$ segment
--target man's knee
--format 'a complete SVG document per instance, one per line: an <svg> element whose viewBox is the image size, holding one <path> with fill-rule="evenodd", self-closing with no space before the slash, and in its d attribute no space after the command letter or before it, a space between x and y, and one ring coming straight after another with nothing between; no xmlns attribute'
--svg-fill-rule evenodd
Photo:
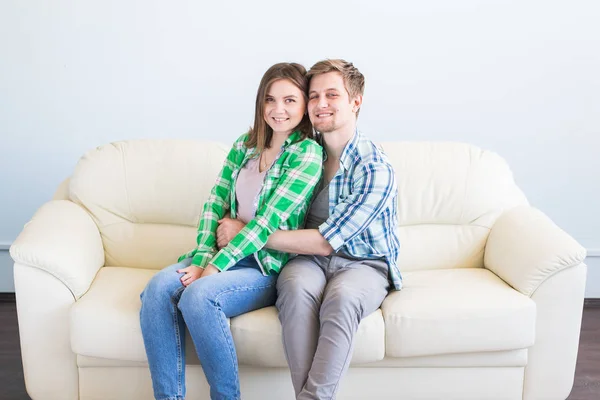
<svg viewBox="0 0 600 400"><path fill-rule="evenodd" d="M320 312L320 317L322 322L332 318L344 317L353 319L356 318L361 319L364 310L362 298L359 292L343 285L336 285L333 287L328 288L327 292L323 300Z"/></svg>

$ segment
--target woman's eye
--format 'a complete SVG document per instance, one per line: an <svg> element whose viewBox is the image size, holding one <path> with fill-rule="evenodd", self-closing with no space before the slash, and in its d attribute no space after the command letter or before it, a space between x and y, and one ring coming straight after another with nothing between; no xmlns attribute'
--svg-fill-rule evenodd
<svg viewBox="0 0 600 400"><path fill-rule="evenodd" d="M273 102L273 98L271 98L267 97L265 100L265 102Z"/></svg>
<svg viewBox="0 0 600 400"><path fill-rule="evenodd" d="M286 99L286 103L292 103L296 101L293 99Z"/></svg>

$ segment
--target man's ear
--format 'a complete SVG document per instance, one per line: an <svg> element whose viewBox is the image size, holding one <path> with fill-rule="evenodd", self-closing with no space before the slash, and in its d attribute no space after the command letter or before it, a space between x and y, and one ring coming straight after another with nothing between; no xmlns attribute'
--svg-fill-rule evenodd
<svg viewBox="0 0 600 400"><path fill-rule="evenodd" d="M363 97L362 95L356 95L353 99L352 101L353 107L352 109L354 113L359 112L358 111L362 105Z"/></svg>

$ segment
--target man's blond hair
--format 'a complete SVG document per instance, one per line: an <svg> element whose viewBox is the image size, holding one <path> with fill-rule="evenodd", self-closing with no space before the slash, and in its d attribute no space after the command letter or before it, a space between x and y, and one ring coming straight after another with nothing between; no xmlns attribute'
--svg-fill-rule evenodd
<svg viewBox="0 0 600 400"><path fill-rule="evenodd" d="M314 76L331 72L338 72L342 76L345 88L351 99L358 95L363 95L365 83L365 79L362 73L351 63L341 59L327 59L315 63L308 72L307 75L309 82ZM357 116L359 111L358 109Z"/></svg>

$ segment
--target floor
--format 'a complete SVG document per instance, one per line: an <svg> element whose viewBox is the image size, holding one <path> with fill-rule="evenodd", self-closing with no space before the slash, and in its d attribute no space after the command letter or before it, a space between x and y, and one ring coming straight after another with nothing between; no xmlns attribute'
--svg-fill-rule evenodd
<svg viewBox="0 0 600 400"><path fill-rule="evenodd" d="M600 307L585 307L583 315L582 329L574 387L568 400L600 400ZM29 400L25 390L23 374L20 358L20 350L16 310L14 301L0 301L0 400Z"/></svg>

